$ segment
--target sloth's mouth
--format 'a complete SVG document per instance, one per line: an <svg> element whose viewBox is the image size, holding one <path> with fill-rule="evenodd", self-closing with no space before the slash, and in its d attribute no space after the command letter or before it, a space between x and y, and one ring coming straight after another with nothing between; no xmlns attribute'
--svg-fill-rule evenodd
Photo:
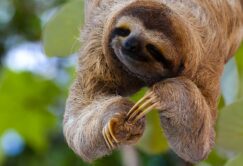
<svg viewBox="0 0 243 166"><path fill-rule="evenodd" d="M144 81L147 85L151 85L164 79L165 77L164 78L161 74L165 72L159 69L155 70L155 69L151 67L153 66L148 59L147 55L145 55L137 54L136 57L131 57L126 55L126 51L123 50L122 47L117 46L120 44L116 44L116 46L114 46L114 44L112 49L115 57L121 64L123 69L129 73L133 76L139 79Z"/></svg>
<svg viewBox="0 0 243 166"><path fill-rule="evenodd" d="M125 64L122 62L121 61L124 70L128 72L131 75L139 79L144 81L147 85L152 85L152 84L161 80L163 79L156 77L157 78L152 78L151 76L152 74L146 74L142 72L140 74L139 69L135 70L130 67L126 64ZM133 59L128 57L127 60L128 58L130 62L131 60L131 63L139 63L139 62ZM121 51L119 54L122 55ZM152 73L152 71L150 72Z"/></svg>
<svg viewBox="0 0 243 166"><path fill-rule="evenodd" d="M127 50L123 47L121 47L120 50L120 54L122 54L126 56L131 59L142 62L148 62L149 60L149 56L141 52L139 52L133 53Z"/></svg>

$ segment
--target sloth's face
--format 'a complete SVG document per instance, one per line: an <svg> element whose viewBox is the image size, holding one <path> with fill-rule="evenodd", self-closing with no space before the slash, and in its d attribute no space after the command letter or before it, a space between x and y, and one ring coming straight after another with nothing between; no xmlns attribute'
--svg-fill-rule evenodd
<svg viewBox="0 0 243 166"><path fill-rule="evenodd" d="M129 72L146 82L150 84L164 79L170 77L174 77L180 69L183 64L181 64L181 59L176 49L176 45L171 38L173 31L170 29L168 21L160 16L158 12L161 12L153 9L148 9L142 8L141 10L136 8L130 11L118 18L111 34L111 39L109 43L114 53L117 58L125 67ZM157 27L162 26L164 27Z"/></svg>

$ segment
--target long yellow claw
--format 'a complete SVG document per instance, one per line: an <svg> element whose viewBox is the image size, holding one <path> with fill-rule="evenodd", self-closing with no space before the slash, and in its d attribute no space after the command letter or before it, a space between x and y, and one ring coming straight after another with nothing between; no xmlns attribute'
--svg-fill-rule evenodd
<svg viewBox="0 0 243 166"><path fill-rule="evenodd" d="M128 121L135 123L136 122L144 116L155 108L157 104L155 103L156 99L155 95L151 92L150 92L146 95L135 104L128 113L127 116Z"/></svg>

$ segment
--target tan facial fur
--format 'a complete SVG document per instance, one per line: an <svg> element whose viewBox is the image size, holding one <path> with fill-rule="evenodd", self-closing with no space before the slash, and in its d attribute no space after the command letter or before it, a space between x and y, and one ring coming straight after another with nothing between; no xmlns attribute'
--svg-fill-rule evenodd
<svg viewBox="0 0 243 166"><path fill-rule="evenodd" d="M169 143L176 154L185 160L194 163L205 159L213 147L215 134L214 127L217 116L217 105L220 92L220 80L225 63L232 57L238 48L243 38L243 0L190 0L186 1L176 0L86 0L86 21L81 37L82 42L77 71L77 75L68 97L64 119L64 134L68 144L80 157L89 162L108 154L115 148L123 145L136 143L142 135L145 127L144 117L134 116L139 112L126 97L136 92L142 87L149 86L149 93L140 101L150 104L159 111L162 126ZM136 122L132 123L126 119L126 115L130 115L130 119L140 117Z"/></svg>

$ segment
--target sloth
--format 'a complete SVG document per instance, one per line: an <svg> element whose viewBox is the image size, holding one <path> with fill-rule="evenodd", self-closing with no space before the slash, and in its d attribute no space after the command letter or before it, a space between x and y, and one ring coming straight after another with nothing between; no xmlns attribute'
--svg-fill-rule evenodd
<svg viewBox="0 0 243 166"><path fill-rule="evenodd" d="M162 127L172 150L180 157L186 161L196 163L206 158L214 146L215 132L214 128L217 117L217 106L220 93L220 80L225 64L235 53L243 38L243 0L190 0L186 1L176 0L85 0L85 25L81 34L82 46L79 57L76 78L71 88L66 104L66 108L64 116L64 134L68 144L75 153L88 162L109 154L115 149L121 146L134 144L142 137L145 127L145 115L153 109L158 110ZM144 87L148 87L148 91L142 99L136 103L131 102L128 97Z"/></svg>

